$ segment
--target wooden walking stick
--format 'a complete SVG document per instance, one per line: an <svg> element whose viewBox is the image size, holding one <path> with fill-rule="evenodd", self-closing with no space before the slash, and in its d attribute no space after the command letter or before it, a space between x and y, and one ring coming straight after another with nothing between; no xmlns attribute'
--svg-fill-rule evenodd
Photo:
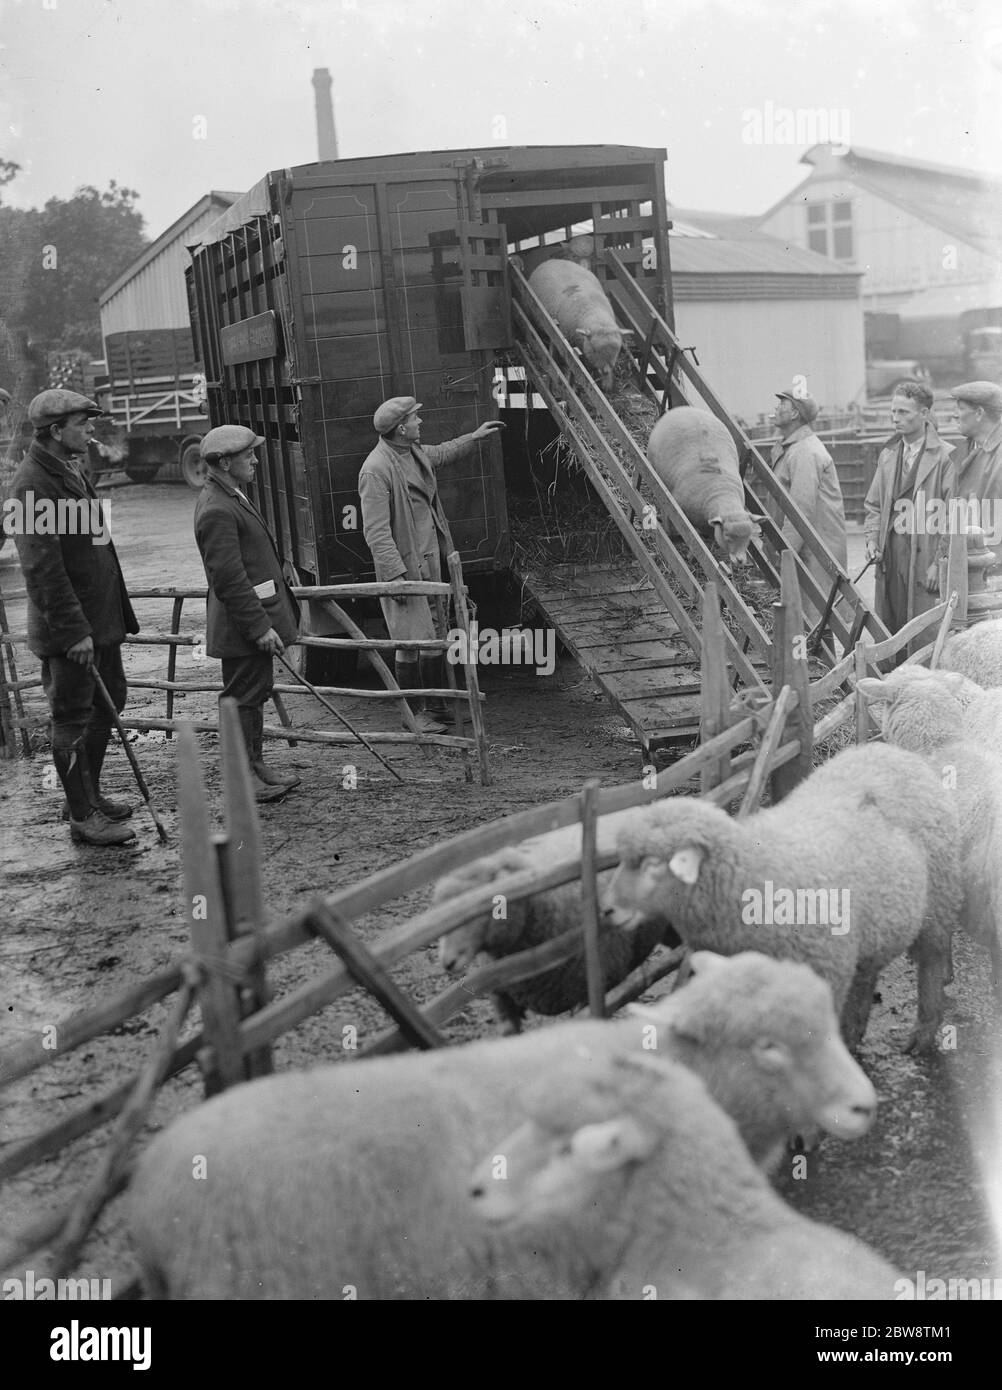
<svg viewBox="0 0 1002 1390"><path fill-rule="evenodd" d="M162 843L168 843L168 833L161 817L152 803L148 788L112 699L96 668L92 666L90 671L96 687L112 718L133 771L140 792L147 805L156 827L158 835Z"/></svg>
<svg viewBox="0 0 1002 1390"><path fill-rule="evenodd" d="M277 660L299 681L303 684L316 699L345 726L354 737L399 781L405 781L391 764L386 761L365 738L362 734L357 731L346 718L337 711L334 707L307 678L297 671L283 655L276 653Z"/></svg>

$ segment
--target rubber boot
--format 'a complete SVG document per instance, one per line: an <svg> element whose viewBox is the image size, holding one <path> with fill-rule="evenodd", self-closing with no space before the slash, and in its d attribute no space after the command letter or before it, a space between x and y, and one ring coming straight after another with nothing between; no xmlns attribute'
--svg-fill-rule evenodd
<svg viewBox="0 0 1002 1390"><path fill-rule="evenodd" d="M281 788L287 791L300 784L301 779L293 775L282 775L268 768L263 759L263 732L264 716L263 709L259 707L249 712L253 715L254 741L254 754L252 758L252 771L261 782L268 786Z"/></svg>
<svg viewBox="0 0 1002 1390"><path fill-rule="evenodd" d="M408 701L418 732L423 733L446 733L445 723L426 711L424 698L416 697ZM395 674L398 685L403 689L417 688L422 684L420 666L418 660L406 661L395 657ZM408 729L407 721L402 718L402 727Z"/></svg>
<svg viewBox="0 0 1002 1390"><path fill-rule="evenodd" d="M111 821L92 802L92 788L86 769L86 756L80 743L69 748L54 747L52 751L53 762L65 793L69 810L70 837L76 842L100 846L123 845L135 838L135 830Z"/></svg>
<svg viewBox="0 0 1002 1390"><path fill-rule="evenodd" d="M100 776L110 736L110 729L104 728L97 731L91 730L85 737L83 743L92 792L92 801L108 820L115 822L122 821L132 816L134 808L129 802L104 797L100 789ZM70 807L65 803L62 816L63 820L70 820Z"/></svg>
<svg viewBox="0 0 1002 1390"><path fill-rule="evenodd" d="M441 697L424 697L424 708L433 718L441 722L448 728L454 728L455 711L459 711L461 721L470 721L469 706L458 701L447 701ZM421 656L420 661L421 685L428 689L448 689L449 685L446 674L446 665L444 657L440 656Z"/></svg>
<svg viewBox="0 0 1002 1390"><path fill-rule="evenodd" d="M269 785L258 776L255 766L257 751L257 722L256 715L258 711L253 708L239 707L238 714L250 765L251 783L255 801L259 803L264 803L278 800L285 794L286 788Z"/></svg>

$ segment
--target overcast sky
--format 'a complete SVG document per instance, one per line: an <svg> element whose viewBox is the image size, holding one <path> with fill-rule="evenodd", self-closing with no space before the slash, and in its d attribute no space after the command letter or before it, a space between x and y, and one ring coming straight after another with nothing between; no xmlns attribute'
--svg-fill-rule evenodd
<svg viewBox="0 0 1002 1390"><path fill-rule="evenodd" d="M503 0L0 0L0 154L25 170L3 193L4 202L27 208L112 179L138 191L149 235L156 236L211 188L243 190L272 169L317 158L311 71L324 65L332 71L340 156L511 144L616 143L666 147L669 199L681 207L762 212L804 177L803 144L789 143L782 111L823 114L838 141L1002 174L1002 6L973 0Z"/></svg>

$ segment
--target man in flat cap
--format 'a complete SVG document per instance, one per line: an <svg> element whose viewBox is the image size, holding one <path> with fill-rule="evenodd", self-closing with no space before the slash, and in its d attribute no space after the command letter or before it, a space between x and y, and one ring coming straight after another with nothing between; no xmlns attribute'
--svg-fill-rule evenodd
<svg viewBox="0 0 1002 1390"><path fill-rule="evenodd" d="M777 392L777 403L772 416L782 438L772 448L771 462L777 479L787 490L844 569L847 563L847 541L843 498L834 462L812 427L820 411L817 401L809 393ZM785 521L777 505L773 502L769 508L789 547L796 553L803 553L803 538L790 521ZM819 560L808 551L802 555L811 574L826 596L833 579ZM813 623L820 615L815 605L804 596L803 607L806 621Z"/></svg>
<svg viewBox="0 0 1002 1390"><path fill-rule="evenodd" d="M454 547L438 490L435 470L469 453L478 440L487 438L504 426L500 421L485 421L477 430L441 444L420 446L421 406L413 396L399 396L386 401L374 412L373 423L380 440L363 463L359 477L364 537L372 553L377 581L386 582L403 579L439 582L442 574L441 561ZM444 604L436 602L433 608L426 597L393 597L379 600L391 639L400 640L445 638ZM401 688L446 688L442 657L421 656L420 661L414 649L397 648L395 664L397 681ZM419 701L413 712L420 732L445 732L446 725Z"/></svg>
<svg viewBox="0 0 1002 1390"><path fill-rule="evenodd" d="M93 673L98 672L118 712L124 708L128 692L120 648L126 635L139 629L96 491L78 466L94 433L93 418L104 413L93 400L67 389L49 389L34 397L26 411L35 436L14 476L11 489L24 522L14 534L28 596L28 646L41 659L43 687L50 707L52 759L66 797L65 813L73 841L96 846L120 845L135 838L135 832L123 823L133 814L131 805L102 795L100 781L113 718L97 691ZM56 518L55 526L40 524L46 511Z"/></svg>
<svg viewBox="0 0 1002 1390"><path fill-rule="evenodd" d="M917 615L934 607L938 599L938 557L948 552L948 533L925 526L929 502L939 499L945 515L957 483L951 457L953 449L938 436L931 413L934 400L932 391L922 382L907 379L896 386L891 401L891 418L896 432L880 452L873 479L864 502L865 514L864 529L867 559L876 559L875 604L877 614L893 634ZM923 635L898 653L896 665L928 641Z"/></svg>
<svg viewBox="0 0 1002 1390"><path fill-rule="evenodd" d="M1002 386L986 381L973 381L953 388L950 393L956 402L957 429L968 440L968 449L962 459L955 458L957 497L969 503L977 501L980 523L990 546L998 546L1002 540L999 530L1002 519Z"/></svg>
<svg viewBox="0 0 1002 1390"><path fill-rule="evenodd" d="M223 683L221 697L235 698L251 769L255 801L268 802L282 798L301 779L273 772L263 761L264 706L274 688L274 658L298 637L299 604L290 591L287 567L266 521L244 490L255 476L256 448L265 441L246 426L227 424L211 429L201 440L200 452L207 465L207 479L195 506L194 529L208 584L206 632L207 655L221 659Z"/></svg>

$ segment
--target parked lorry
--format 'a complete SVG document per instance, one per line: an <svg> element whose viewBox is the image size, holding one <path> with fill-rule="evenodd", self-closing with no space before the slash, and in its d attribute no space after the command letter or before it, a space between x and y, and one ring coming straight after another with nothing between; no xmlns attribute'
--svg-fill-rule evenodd
<svg viewBox="0 0 1002 1390"><path fill-rule="evenodd" d="M118 449L112 449L107 456L135 482L151 482L158 476L181 475L190 486L199 489L204 481L204 467L199 454L199 442L210 426L205 410L204 376L196 363L190 329L160 328L109 333L105 338L107 381L98 388L98 398L119 430L120 448L124 453L124 463Z"/></svg>
<svg viewBox="0 0 1002 1390"><path fill-rule="evenodd" d="M594 219L600 245L617 246L654 304L672 319L662 149L608 146L470 149L329 161L269 173L202 233L187 273L195 348L206 368L209 420L242 422L264 436L256 499L307 583L341 582L371 576L373 563L362 535L357 476L376 440L371 418L380 401L411 393L422 403L423 437L433 443L471 431L498 412L493 392L496 361L512 341L508 253L556 230ZM493 438L439 474L442 499L467 575L506 567L509 545L501 442ZM657 254L644 253L645 237Z"/></svg>

